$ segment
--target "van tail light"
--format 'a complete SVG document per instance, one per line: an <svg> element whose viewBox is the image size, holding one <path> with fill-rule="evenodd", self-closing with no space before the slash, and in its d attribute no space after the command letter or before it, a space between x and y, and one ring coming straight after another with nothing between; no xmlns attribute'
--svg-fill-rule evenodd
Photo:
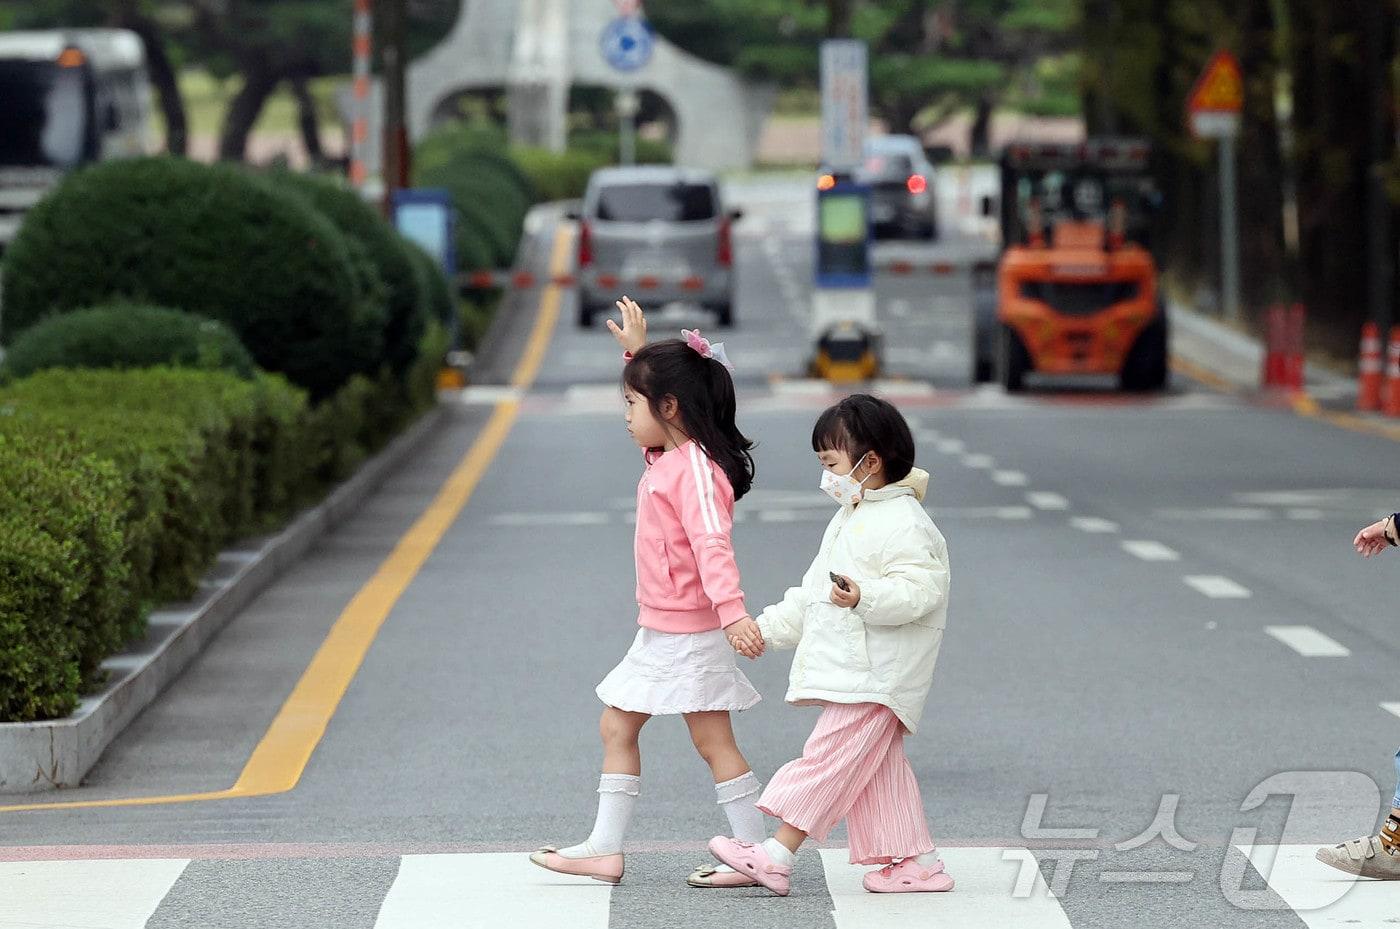
<svg viewBox="0 0 1400 929"><path fill-rule="evenodd" d="M579 223L578 265L581 269L590 266L593 261L593 255L591 229L589 224L586 220Z"/></svg>
<svg viewBox="0 0 1400 929"><path fill-rule="evenodd" d="M719 228L717 258L718 264L722 267L731 267L733 262L732 234L731 221L728 217L721 221Z"/></svg>
<svg viewBox="0 0 1400 929"><path fill-rule="evenodd" d="M924 193L927 189L927 180L921 175L915 174L908 177L906 184L907 190L913 194L919 194Z"/></svg>

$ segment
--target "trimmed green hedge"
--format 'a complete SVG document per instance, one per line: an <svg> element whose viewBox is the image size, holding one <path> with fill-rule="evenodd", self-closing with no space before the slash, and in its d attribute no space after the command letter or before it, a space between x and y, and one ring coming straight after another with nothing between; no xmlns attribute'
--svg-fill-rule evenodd
<svg viewBox="0 0 1400 929"><path fill-rule="evenodd" d="M365 338L382 334L381 308L366 306L345 238L330 220L299 198L283 196L270 184L228 165L207 166L176 158L162 157L106 162L72 173L28 214L3 263L5 310L0 323L0 342L10 344L16 335L48 316L122 298L176 308L220 320L230 326L263 369L283 373L318 399L332 394L358 370L363 370Z"/></svg>
<svg viewBox="0 0 1400 929"><path fill-rule="evenodd" d="M273 183L302 197L331 220L340 230L363 247L385 289L386 315L382 337L384 357L397 374L403 375L414 362L427 322L425 310L432 297L410 252L411 245L355 192L327 178L287 172L275 172L268 175Z"/></svg>
<svg viewBox="0 0 1400 929"><path fill-rule="evenodd" d="M213 370L224 369L244 378L251 378L255 369L251 356L228 327L219 322L172 309L121 303L63 314L43 320L21 334L6 353L2 372L6 378L23 377L44 369L58 367L99 368L135 368L162 365Z"/></svg>
<svg viewBox="0 0 1400 929"><path fill-rule="evenodd" d="M300 505L315 498L433 401L431 382L437 360L422 353L403 381L386 372L378 384L358 375L320 406L308 407L306 393L279 376L260 373L250 381L228 373L166 368L135 370L49 369L0 389L0 594L0 720L33 720L63 716L74 708L83 690L101 682L101 660L144 632L145 616L154 603L189 598L220 548L239 537L274 528ZM435 323L421 341L424 351L445 350Z"/></svg>

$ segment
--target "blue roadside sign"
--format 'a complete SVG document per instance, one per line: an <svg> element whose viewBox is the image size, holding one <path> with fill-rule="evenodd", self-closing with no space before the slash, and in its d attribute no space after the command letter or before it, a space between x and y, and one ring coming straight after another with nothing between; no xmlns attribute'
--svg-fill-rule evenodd
<svg viewBox="0 0 1400 929"><path fill-rule="evenodd" d="M602 54L610 66L621 72L635 72L645 67L651 59L655 44L654 34L648 22L639 16L623 16L614 19L605 27L600 40Z"/></svg>

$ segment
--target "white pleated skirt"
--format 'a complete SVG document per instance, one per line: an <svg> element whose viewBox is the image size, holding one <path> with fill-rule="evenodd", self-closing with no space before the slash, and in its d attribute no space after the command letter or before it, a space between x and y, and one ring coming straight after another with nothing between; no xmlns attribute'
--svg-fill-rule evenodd
<svg viewBox="0 0 1400 929"><path fill-rule="evenodd" d="M657 715L671 715L710 711L742 711L757 704L762 698L737 665L737 656L722 630L675 634L640 628L627 654L595 689L604 704L621 710Z"/></svg>

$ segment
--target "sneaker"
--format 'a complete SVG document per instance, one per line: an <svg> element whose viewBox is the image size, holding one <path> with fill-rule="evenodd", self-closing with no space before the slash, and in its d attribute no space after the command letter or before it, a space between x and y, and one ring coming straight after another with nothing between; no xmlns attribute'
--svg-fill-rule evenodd
<svg viewBox="0 0 1400 929"><path fill-rule="evenodd" d="M538 866L554 872L571 875L588 877L598 881L615 885L621 882L624 871L624 857L621 853L577 858L567 858L559 854L556 847L548 846L530 854L530 861Z"/></svg>
<svg viewBox="0 0 1400 929"><path fill-rule="evenodd" d="M1381 843L1379 836L1366 836L1334 846L1322 847L1315 853L1318 860L1341 871L1367 878L1386 880L1400 880L1400 855L1387 852Z"/></svg>
<svg viewBox="0 0 1400 929"><path fill-rule="evenodd" d="M863 886L869 893L945 892L950 891L954 888L954 880L944 872L944 863L940 860L931 866L923 866L914 858L907 858L864 875Z"/></svg>
<svg viewBox="0 0 1400 929"><path fill-rule="evenodd" d="M723 836L716 836L709 841L709 849L716 859L732 868L741 875L748 876L779 896L787 896L790 891L791 868L774 863L761 844L754 844Z"/></svg>
<svg viewBox="0 0 1400 929"><path fill-rule="evenodd" d="M687 878L687 884L692 887L701 888L740 888L761 886L758 881L736 871L703 865L696 868Z"/></svg>

